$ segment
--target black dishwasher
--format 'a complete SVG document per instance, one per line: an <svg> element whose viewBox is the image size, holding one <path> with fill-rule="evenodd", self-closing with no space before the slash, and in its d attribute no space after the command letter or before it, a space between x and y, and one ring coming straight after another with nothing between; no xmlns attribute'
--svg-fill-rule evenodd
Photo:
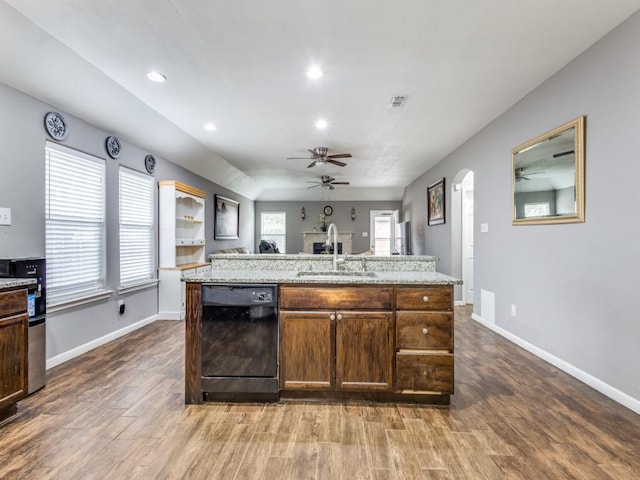
<svg viewBox="0 0 640 480"><path fill-rule="evenodd" d="M205 400L239 401L252 400L278 400L278 338L277 285L269 284L202 284L202 340L201 353L202 363L201 384Z"/></svg>

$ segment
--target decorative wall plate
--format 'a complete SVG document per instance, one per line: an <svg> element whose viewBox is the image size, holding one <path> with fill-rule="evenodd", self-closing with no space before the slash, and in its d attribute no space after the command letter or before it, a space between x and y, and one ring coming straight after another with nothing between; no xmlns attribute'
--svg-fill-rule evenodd
<svg viewBox="0 0 640 480"><path fill-rule="evenodd" d="M45 128L49 135L55 140L60 141L65 140L68 134L68 129L65 121L63 116L56 112L49 112L45 115L44 120Z"/></svg>
<svg viewBox="0 0 640 480"><path fill-rule="evenodd" d="M116 159L120 156L121 150L121 144L118 138L114 136L108 136L105 141L105 147L108 154L112 159Z"/></svg>
<svg viewBox="0 0 640 480"><path fill-rule="evenodd" d="M156 162L156 160L154 156L149 154L145 158L145 167L148 173L152 175L155 170Z"/></svg>
<svg viewBox="0 0 640 480"><path fill-rule="evenodd" d="M330 206L328 205L324 207L323 211L326 216L331 216L333 212L333 208Z"/></svg>

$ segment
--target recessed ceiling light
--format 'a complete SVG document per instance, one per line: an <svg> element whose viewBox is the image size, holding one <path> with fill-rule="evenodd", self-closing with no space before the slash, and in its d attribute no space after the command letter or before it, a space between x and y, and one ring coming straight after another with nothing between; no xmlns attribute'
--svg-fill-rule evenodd
<svg viewBox="0 0 640 480"><path fill-rule="evenodd" d="M154 82L158 83L162 83L166 81L167 77L163 74L155 71L151 71L146 74L148 79Z"/></svg>
<svg viewBox="0 0 640 480"><path fill-rule="evenodd" d="M204 125L205 130L210 131L214 131L216 130L216 126L215 125L211 123L208 123Z"/></svg>
<svg viewBox="0 0 640 480"><path fill-rule="evenodd" d="M318 129L323 129L327 127L327 122L323 119L319 119L315 124Z"/></svg>
<svg viewBox="0 0 640 480"><path fill-rule="evenodd" d="M322 77L323 73L320 69L320 68L316 66L313 66L308 69L307 73L307 77L311 79L317 79Z"/></svg>

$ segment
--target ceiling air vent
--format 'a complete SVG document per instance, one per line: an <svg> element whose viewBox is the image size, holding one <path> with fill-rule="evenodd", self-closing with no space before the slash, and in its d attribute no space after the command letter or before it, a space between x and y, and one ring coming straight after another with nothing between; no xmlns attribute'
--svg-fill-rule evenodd
<svg viewBox="0 0 640 480"><path fill-rule="evenodd" d="M399 107L403 107L405 104L408 97L409 96L403 95L393 96L390 103L390 107L394 108Z"/></svg>

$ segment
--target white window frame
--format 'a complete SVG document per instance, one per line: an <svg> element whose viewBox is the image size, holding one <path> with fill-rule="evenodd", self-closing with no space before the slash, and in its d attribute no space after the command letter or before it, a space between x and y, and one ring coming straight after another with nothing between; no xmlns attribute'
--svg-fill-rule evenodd
<svg viewBox="0 0 640 480"><path fill-rule="evenodd" d="M155 184L154 178L121 165L119 171L119 252L120 282L119 293L156 284L155 273L154 230L155 208L154 188Z"/></svg>
<svg viewBox="0 0 640 480"><path fill-rule="evenodd" d="M261 229L260 240L273 240L276 242L278 249L280 253L286 253L286 228L287 224L286 217L286 212L261 212ZM265 230L265 216L273 216L276 215L280 215L284 216L285 233L274 232L270 232Z"/></svg>
<svg viewBox="0 0 640 480"><path fill-rule="evenodd" d="M47 302L49 311L102 299L111 295L112 291L106 289L106 169L105 160L52 142L47 141L45 147L45 227L47 270Z"/></svg>

